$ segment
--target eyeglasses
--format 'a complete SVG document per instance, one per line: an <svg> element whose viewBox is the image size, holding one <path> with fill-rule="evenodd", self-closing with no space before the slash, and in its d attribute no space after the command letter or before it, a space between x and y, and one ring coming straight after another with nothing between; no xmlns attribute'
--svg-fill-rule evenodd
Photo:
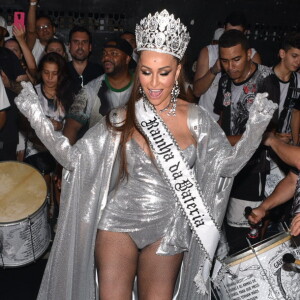
<svg viewBox="0 0 300 300"><path fill-rule="evenodd" d="M50 28L51 26L51 24L46 24L44 25L43 25L36 27L37 31L42 31L44 29Z"/></svg>

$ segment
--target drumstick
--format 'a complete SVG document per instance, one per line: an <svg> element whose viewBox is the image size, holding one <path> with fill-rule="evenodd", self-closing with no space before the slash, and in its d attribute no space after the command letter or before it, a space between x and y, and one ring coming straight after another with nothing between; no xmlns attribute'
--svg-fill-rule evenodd
<svg viewBox="0 0 300 300"><path fill-rule="evenodd" d="M284 263L293 263L295 264L300 265L300 260L294 258L296 257L292 256L294 255L290 253L287 253L283 255L283 259L282 257Z"/></svg>

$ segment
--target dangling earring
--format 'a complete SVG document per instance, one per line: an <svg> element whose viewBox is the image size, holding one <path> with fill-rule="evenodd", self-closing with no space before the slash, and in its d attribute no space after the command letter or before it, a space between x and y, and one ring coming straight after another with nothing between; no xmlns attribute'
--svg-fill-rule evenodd
<svg viewBox="0 0 300 300"><path fill-rule="evenodd" d="M138 90L141 96L142 96L144 109L146 110L146 105L147 101L148 101L145 93L141 86L140 86Z"/></svg>
<svg viewBox="0 0 300 300"><path fill-rule="evenodd" d="M174 85L171 91L171 104L172 106L170 110L167 114L170 116L176 116L176 112L177 98L180 92L180 87L179 89L178 81L176 80Z"/></svg>

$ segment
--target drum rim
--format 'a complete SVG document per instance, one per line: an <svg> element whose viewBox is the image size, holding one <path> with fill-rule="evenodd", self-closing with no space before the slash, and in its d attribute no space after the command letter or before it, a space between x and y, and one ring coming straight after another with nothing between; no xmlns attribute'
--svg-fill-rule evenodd
<svg viewBox="0 0 300 300"><path fill-rule="evenodd" d="M291 239L291 235L287 232L283 231L279 233L264 240L252 245L252 246L258 254L266 248L277 242L282 241L282 243L284 243L286 238L287 240ZM249 256L254 255L254 254L251 248L249 247L236 253L229 256L224 259L224 263L231 266L235 265L239 261L246 261L253 258ZM272 241L272 244L270 244L270 241Z"/></svg>

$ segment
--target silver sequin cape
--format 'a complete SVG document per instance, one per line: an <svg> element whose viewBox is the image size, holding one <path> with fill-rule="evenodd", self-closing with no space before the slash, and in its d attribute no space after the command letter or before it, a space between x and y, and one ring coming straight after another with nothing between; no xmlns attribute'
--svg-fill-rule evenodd
<svg viewBox="0 0 300 300"><path fill-rule="evenodd" d="M21 111L29 120L36 133L60 164L64 167L60 211L57 231L40 289L38 299L58 300L86 300L97 299L97 290L95 282L94 247L97 225L107 198L113 166L119 143L119 136L107 127L104 119L91 128L73 147L69 144L68 139L53 130L52 124L43 114L37 99L32 91L21 95L15 101ZM196 168L197 179L202 191L203 198L210 210L218 225L222 223L233 178L245 164L254 152L261 140L261 136L269 122L270 117L256 118L250 118L244 136L236 146L232 148L218 124L214 122L205 110L195 105L190 105L189 114L189 125L198 142ZM182 276L178 299L209 299L209 296L198 295L194 280L195 276L204 260L204 256L193 236L189 251L185 253ZM116 109L110 115L113 123L121 121L124 117L125 109Z"/></svg>

